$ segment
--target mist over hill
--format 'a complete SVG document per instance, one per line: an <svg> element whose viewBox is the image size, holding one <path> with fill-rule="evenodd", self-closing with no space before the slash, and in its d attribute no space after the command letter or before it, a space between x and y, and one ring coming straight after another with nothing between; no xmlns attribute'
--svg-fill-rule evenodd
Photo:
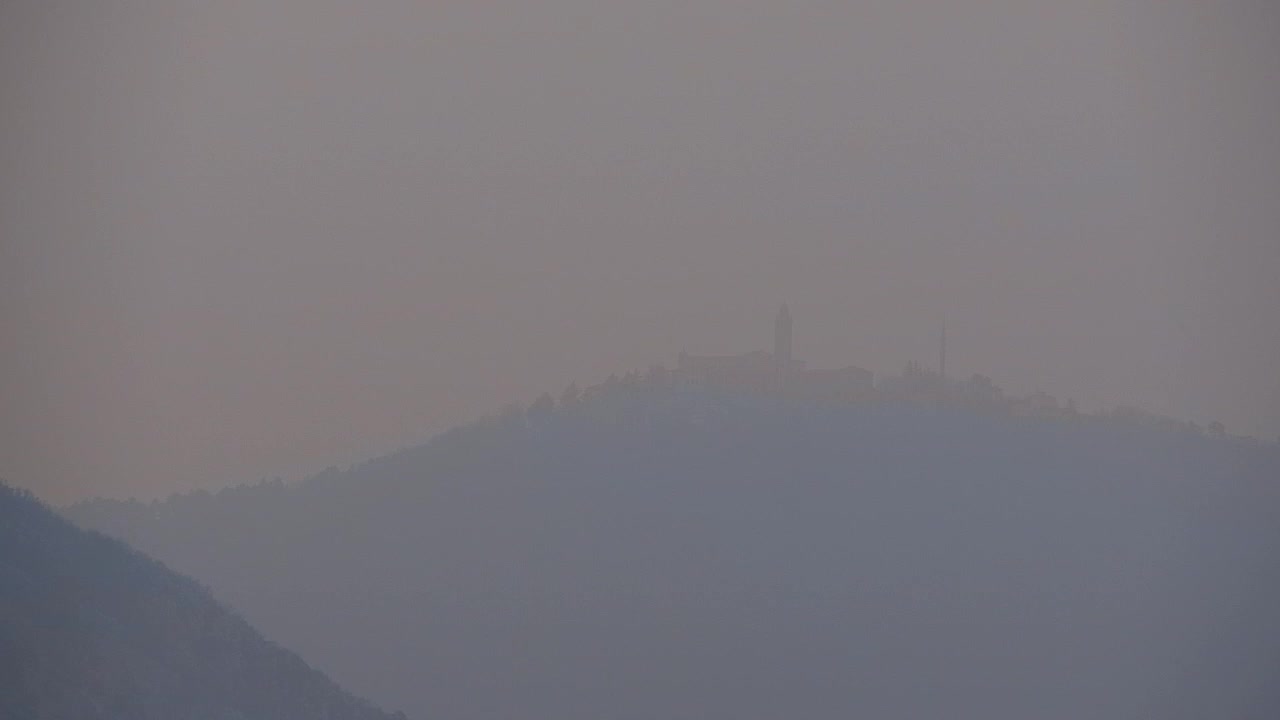
<svg viewBox="0 0 1280 720"><path fill-rule="evenodd" d="M897 403L821 405L760 396L614 383L448 432L423 445L293 484L271 482L149 503L96 500L65 509L77 523L120 537L202 581L254 623L355 691L424 718L1131 718L1275 718L1280 704L1280 449L1176 427L1068 416L1036 417Z"/></svg>
<svg viewBox="0 0 1280 720"><path fill-rule="evenodd" d="M215 720L381 720L393 717L350 695L291 653L264 639L241 618L220 606L200 585L112 539L78 529L22 491L0 484L0 717L10 720L44 719Z"/></svg>

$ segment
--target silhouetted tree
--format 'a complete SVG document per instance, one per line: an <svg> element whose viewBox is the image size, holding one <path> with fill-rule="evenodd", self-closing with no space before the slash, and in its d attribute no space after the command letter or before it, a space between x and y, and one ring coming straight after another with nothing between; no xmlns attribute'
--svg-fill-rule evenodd
<svg viewBox="0 0 1280 720"><path fill-rule="evenodd" d="M558 404L563 408L569 407L575 405L578 401L580 396L580 392L575 382L571 382L562 393Z"/></svg>
<svg viewBox="0 0 1280 720"><path fill-rule="evenodd" d="M549 393L544 392L531 404L526 413L528 420L531 425L536 425L546 421L553 415L555 408L555 402Z"/></svg>

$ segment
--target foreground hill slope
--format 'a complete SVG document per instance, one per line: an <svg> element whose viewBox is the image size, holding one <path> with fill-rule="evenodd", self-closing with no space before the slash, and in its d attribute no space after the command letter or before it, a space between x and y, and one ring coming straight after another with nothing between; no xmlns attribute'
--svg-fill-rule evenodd
<svg viewBox="0 0 1280 720"><path fill-rule="evenodd" d="M1280 453L1272 446L1096 421L1025 420L922 408L855 406L824 408L686 393L613 391L563 407L547 406L447 433L422 446L294 485L270 484L175 498L155 505L99 501L67 510L78 522L119 535L210 584L219 595L351 688L423 716L555 718L1276 718L1280 703Z"/></svg>
<svg viewBox="0 0 1280 720"><path fill-rule="evenodd" d="M76 720L117 719L281 720L285 719L382 720L390 717L345 692L294 655L264 640L242 619L222 608L197 584L111 539L76 528L24 493L0 484L0 717L7 719Z"/></svg>

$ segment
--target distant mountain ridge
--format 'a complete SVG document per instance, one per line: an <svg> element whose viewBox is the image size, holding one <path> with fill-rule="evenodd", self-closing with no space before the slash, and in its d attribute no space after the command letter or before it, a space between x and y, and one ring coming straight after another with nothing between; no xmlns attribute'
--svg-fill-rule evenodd
<svg viewBox="0 0 1280 720"><path fill-rule="evenodd" d="M1030 417L917 404L814 404L621 380L452 430L423 445L293 484L271 483L176 497L162 503L87 502L64 511L77 522L127 539L209 584L216 594L351 688L423 716L452 718L923 718L1275 718L1280 707L1280 566L1280 449L1182 426L1063 414Z"/></svg>
<svg viewBox="0 0 1280 720"><path fill-rule="evenodd" d="M318 720L390 720L404 716L386 714L344 691L295 655L262 638L251 626L213 600L204 588L115 540L74 527L26 493L0 484L0 718L7 720Z"/></svg>

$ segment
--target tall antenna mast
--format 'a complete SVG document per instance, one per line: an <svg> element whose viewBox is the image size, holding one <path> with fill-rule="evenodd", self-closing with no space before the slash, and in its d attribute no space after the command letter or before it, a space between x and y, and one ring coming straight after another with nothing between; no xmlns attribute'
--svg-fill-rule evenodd
<svg viewBox="0 0 1280 720"><path fill-rule="evenodd" d="M947 339L945 318L944 316L941 327L939 354L939 372L940 376L944 381L946 378L946 345Z"/></svg>

